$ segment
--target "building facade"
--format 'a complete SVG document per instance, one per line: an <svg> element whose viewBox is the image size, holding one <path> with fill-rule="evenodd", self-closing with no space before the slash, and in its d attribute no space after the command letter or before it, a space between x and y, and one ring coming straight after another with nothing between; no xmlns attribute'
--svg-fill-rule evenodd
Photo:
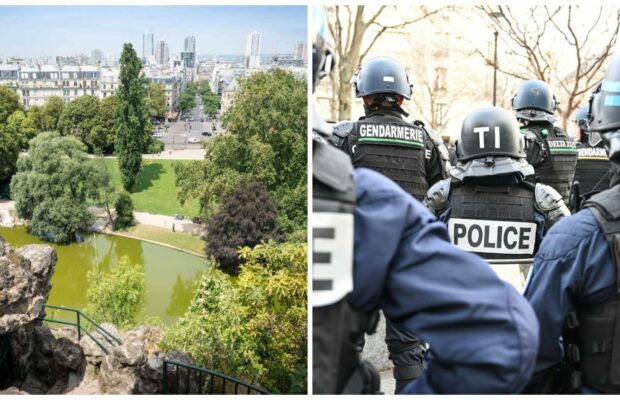
<svg viewBox="0 0 620 400"><path fill-rule="evenodd" d="M99 96L101 74L98 67L90 66L65 66L39 65L34 67L21 67L19 73L19 86L17 91L25 108L29 108L35 105L44 105L50 97L55 96L63 98L66 104L78 97L86 95Z"/></svg>

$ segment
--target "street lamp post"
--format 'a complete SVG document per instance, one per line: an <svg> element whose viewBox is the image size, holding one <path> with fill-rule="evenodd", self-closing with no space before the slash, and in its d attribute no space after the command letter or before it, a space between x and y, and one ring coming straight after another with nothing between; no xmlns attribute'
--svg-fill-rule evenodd
<svg viewBox="0 0 620 400"><path fill-rule="evenodd" d="M498 32L499 31L495 30L494 35L494 65L493 86L493 106L496 106L496 102L497 82L497 50L498 36Z"/></svg>

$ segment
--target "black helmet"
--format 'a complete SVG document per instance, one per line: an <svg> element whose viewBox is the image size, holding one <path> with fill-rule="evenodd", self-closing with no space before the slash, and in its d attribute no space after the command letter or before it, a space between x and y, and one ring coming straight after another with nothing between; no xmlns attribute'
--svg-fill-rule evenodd
<svg viewBox="0 0 620 400"><path fill-rule="evenodd" d="M612 161L620 162L620 58L615 58L610 65L604 78L594 91L590 99L589 116L589 126L591 132L599 132L609 149L609 156Z"/></svg>
<svg viewBox="0 0 620 400"><path fill-rule="evenodd" d="M583 131L587 132L589 129L588 125L589 105L585 105L581 107L575 112L573 122L577 123L580 129Z"/></svg>
<svg viewBox="0 0 620 400"><path fill-rule="evenodd" d="M313 93L321 78L329 74L335 62L333 53L331 50L330 40L327 31L327 18L323 7L314 6L312 11L314 32L313 53L312 63Z"/></svg>
<svg viewBox="0 0 620 400"><path fill-rule="evenodd" d="M355 87L355 94L357 98L364 97L369 95L383 93L400 95L409 100L412 93L412 86L409 82L408 76L404 67L397 61L388 57L375 57L363 63L357 71L354 85Z"/></svg>
<svg viewBox="0 0 620 400"><path fill-rule="evenodd" d="M457 143L457 158L460 163L473 159L491 156L518 158L525 158L524 143L517 120L513 114L503 108L486 106L476 109L468 114L462 125L461 136Z"/></svg>
<svg viewBox="0 0 620 400"><path fill-rule="evenodd" d="M515 111L518 118L534 121L541 120L548 120L549 118L547 114L554 115L558 103L550 88L545 82L537 80L530 80L521 84L516 94L512 99L512 106Z"/></svg>

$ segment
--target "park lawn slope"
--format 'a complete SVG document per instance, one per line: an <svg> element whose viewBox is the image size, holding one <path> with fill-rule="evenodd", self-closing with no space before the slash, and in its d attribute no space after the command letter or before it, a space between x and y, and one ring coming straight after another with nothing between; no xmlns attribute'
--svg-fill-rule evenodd
<svg viewBox="0 0 620 400"><path fill-rule="evenodd" d="M180 205L176 196L175 175L172 165L173 162L191 162L189 161L161 160L142 160L142 169L137 178L133 193L131 195L135 211L164 215L173 216L177 214L181 214L190 219L198 215L199 209L198 200L194 199L183 206ZM106 158L105 161L106 166L111 175L112 182L119 191L122 191L122 186L116 158Z"/></svg>
<svg viewBox="0 0 620 400"><path fill-rule="evenodd" d="M138 239L144 239L167 244L178 248L184 250L200 254L204 254L204 241L198 236L194 236L186 233L176 232L172 232L168 229L141 224L118 232Z"/></svg>

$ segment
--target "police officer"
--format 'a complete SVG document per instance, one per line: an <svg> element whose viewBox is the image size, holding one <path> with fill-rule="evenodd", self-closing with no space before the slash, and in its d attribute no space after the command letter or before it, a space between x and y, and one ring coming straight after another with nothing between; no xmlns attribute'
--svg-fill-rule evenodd
<svg viewBox="0 0 620 400"><path fill-rule="evenodd" d="M521 84L516 94L512 100L512 105L518 119L522 125L521 131L525 138L526 142L527 161L535 168L535 174L529 178L532 182L538 182L546 184L552 187L560 193L565 203L569 205L570 189L574 177L577 158L577 152L575 143L561 128L553 126L557 119L554 115L558 103L547 83L537 80L530 80Z"/></svg>
<svg viewBox="0 0 620 400"><path fill-rule="evenodd" d="M378 391L372 368L360 360L359 340L365 330L372 330L372 316L381 307L387 318L398 324L400 331L417 332L430 344L434 356L420 377L403 390L407 393L512 393L520 390L529 378L537 345L537 322L528 303L511 288L499 280L482 260L449 244L447 229L400 187L379 173L363 168L352 171L349 157L326 143L330 132L317 115L313 128L313 244L313 393L374 393ZM313 16L318 34L313 49L313 68L319 77L325 58L325 16L322 8L314 7ZM468 267L467 275L461 272L464 265Z"/></svg>
<svg viewBox="0 0 620 400"><path fill-rule="evenodd" d="M545 231L562 217L570 214L559 194L551 186L526 182L525 178L534 172L532 166L525 160L524 141L520 134L517 120L509 111L496 107L482 107L471 112L464 120L457 146L458 165L451 170L451 178L439 182L430 189L424 201L425 205L442 220L447 223L452 243L459 247L477 254L494 263L502 264L531 262ZM494 268L499 276L511 282L516 287L522 287L521 272L518 266L510 268L506 265L498 265Z"/></svg>
<svg viewBox="0 0 620 400"><path fill-rule="evenodd" d="M450 165L448 152L440 135L424 125L421 121L407 122L402 118L410 115L402 109L403 100L411 98L412 87L405 69L398 61L388 57L375 57L363 63L357 72L354 86L356 98L363 98L365 115L355 122L343 121L336 124L333 132L338 138L339 148L351 155L354 167L366 167L377 171L392 179L418 200L422 200L429 186L442 179L447 177Z"/></svg>
<svg viewBox="0 0 620 400"><path fill-rule="evenodd" d="M547 234L536 257L524 295L532 304L539 318L541 341L532 387L534 392L553 393L620 393L620 364L617 357L620 350L620 305L619 301L620 285L618 270L620 266L620 153L620 59L614 59L604 79L595 90L590 100L590 131L599 133L608 148L612 171L611 188L595 195L585 202L582 210L556 224Z"/></svg>
<svg viewBox="0 0 620 400"><path fill-rule="evenodd" d="M575 128L578 153L577 163L574 180L573 189L571 196L571 207L573 212L579 211L582 202L595 194L609 188L611 174L609 156L603 140L598 132L590 132L588 125L588 112L589 106L586 105L579 108L576 113L573 121Z"/></svg>
<svg viewBox="0 0 620 400"><path fill-rule="evenodd" d="M387 57L375 57L363 63L356 74L355 93L357 98L363 98L365 115L356 122L344 121L337 123L334 128L337 146L350 155L355 167L366 167L377 171L392 179L418 200L422 200L430 184L446 177L450 165L448 152L441 137L433 131L425 127L421 121L416 121L412 124L402 118L409 115L401 107L404 99L411 99L412 87L404 67L394 59ZM393 376L396 381L396 393L400 392L405 385L418 376L422 372L426 346L415 336L405 332L399 332L390 320L386 320L386 341L392 362L394 363Z"/></svg>

